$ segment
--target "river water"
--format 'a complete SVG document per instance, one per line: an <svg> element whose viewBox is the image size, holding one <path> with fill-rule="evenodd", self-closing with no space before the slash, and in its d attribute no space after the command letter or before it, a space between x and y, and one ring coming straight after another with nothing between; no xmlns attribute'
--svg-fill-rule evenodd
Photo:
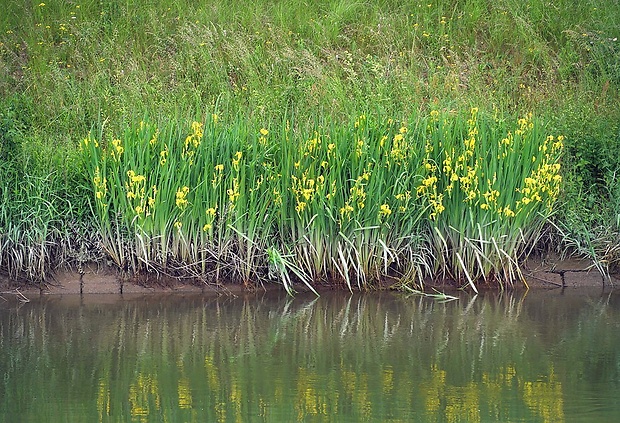
<svg viewBox="0 0 620 423"><path fill-rule="evenodd" d="M444 303L433 299L392 293L325 293L319 298L300 294L292 299L277 291L243 296L160 295L122 296L42 296L22 305L9 297L0 304L0 422L94 422L123 421L146 422L291 422L295 421L458 422L592 422L619 421L620 403L620 293L598 289L473 295L461 293L456 301Z"/></svg>

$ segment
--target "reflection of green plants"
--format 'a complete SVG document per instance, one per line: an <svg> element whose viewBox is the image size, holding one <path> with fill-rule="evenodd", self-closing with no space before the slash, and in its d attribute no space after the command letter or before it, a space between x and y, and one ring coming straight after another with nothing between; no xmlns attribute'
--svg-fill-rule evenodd
<svg viewBox="0 0 620 423"><path fill-rule="evenodd" d="M3 313L1 328L7 358L0 363L6 389L0 400L0 410L40 421L56 414L72 421L116 420L227 421L265 414L265 419L283 421L326 420L426 420L458 421L468 415L470 422L501 414L503 420L553 421L569 413L565 398L596 385L613 386L620 371L609 358L616 354L619 339L613 335L619 312L606 299L572 299L568 314L566 296L481 295L444 304L427 298L404 295L330 295L319 297L252 296L243 298L174 296L131 299L104 304L87 300L81 304L46 298L25 308ZM608 411L617 414L619 406L612 401Z"/></svg>

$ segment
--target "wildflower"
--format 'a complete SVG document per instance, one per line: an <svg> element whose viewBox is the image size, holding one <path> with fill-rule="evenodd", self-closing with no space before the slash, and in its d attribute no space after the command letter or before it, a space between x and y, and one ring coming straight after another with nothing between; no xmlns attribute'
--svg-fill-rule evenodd
<svg viewBox="0 0 620 423"><path fill-rule="evenodd" d="M182 222L178 221L177 220L174 224L174 227L179 231L181 230L182 226Z"/></svg>
<svg viewBox="0 0 620 423"><path fill-rule="evenodd" d="M205 232L210 230L212 228L212 224L205 224L203 227L203 231Z"/></svg>
<svg viewBox="0 0 620 423"><path fill-rule="evenodd" d="M306 207L306 202L298 202L296 207L296 211L299 213L301 213Z"/></svg>
<svg viewBox="0 0 620 423"><path fill-rule="evenodd" d="M192 125L193 135L199 140L202 138L203 134L203 124L199 122L193 122Z"/></svg>
<svg viewBox="0 0 620 423"><path fill-rule="evenodd" d="M212 114L212 120L214 124L217 124L219 118L217 114L213 113L215 114Z"/></svg>
<svg viewBox="0 0 620 423"><path fill-rule="evenodd" d="M144 175L139 175L134 172L130 170L129 172L128 170L128 176L130 179L131 184L140 183L140 182L144 182L146 179Z"/></svg>
<svg viewBox="0 0 620 423"><path fill-rule="evenodd" d="M242 157L242 152L238 151L237 151L234 158L232 160L232 164L234 169L238 171L239 169L239 164Z"/></svg>
<svg viewBox="0 0 620 423"><path fill-rule="evenodd" d="M382 204L380 207L379 213L379 217L385 216L385 217L389 216L392 212L388 204Z"/></svg>
<svg viewBox="0 0 620 423"><path fill-rule="evenodd" d="M351 205L347 203L346 205L341 208L340 207L339 213L340 211L341 216L348 215L354 210L352 206Z"/></svg>
<svg viewBox="0 0 620 423"><path fill-rule="evenodd" d="M267 129L263 128L260 129L260 134L263 136L267 136L269 132Z"/></svg>
<svg viewBox="0 0 620 423"><path fill-rule="evenodd" d="M117 161L120 160L120 157L124 151L124 149L122 145L121 144L121 140L119 139L115 139L111 142L114 148L111 153L112 157Z"/></svg>
<svg viewBox="0 0 620 423"><path fill-rule="evenodd" d="M424 186L428 187L434 185L437 181L437 177L433 176L430 177L426 178L422 181L422 182Z"/></svg>
<svg viewBox="0 0 620 423"><path fill-rule="evenodd" d="M189 192L189 187L185 186L176 191L176 205L178 208L183 209L189 204L188 200L186 198Z"/></svg>
<svg viewBox="0 0 620 423"><path fill-rule="evenodd" d="M240 196L238 183L237 178L234 178L232 182L233 182L233 187L227 190L227 194L231 203L234 203L239 197Z"/></svg>
<svg viewBox="0 0 620 423"><path fill-rule="evenodd" d="M219 164L215 166L215 170L218 172L222 172L224 170L224 166L223 164Z"/></svg>
<svg viewBox="0 0 620 423"><path fill-rule="evenodd" d="M212 207L207 209L206 211L206 215L214 217L216 215L216 211L217 205L216 207Z"/></svg>

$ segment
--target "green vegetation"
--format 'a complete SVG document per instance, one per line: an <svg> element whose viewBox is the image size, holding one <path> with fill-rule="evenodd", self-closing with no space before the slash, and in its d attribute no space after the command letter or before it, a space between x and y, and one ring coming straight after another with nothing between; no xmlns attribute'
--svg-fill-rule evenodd
<svg viewBox="0 0 620 423"><path fill-rule="evenodd" d="M387 274L412 284L427 276L448 276L473 287L480 277L506 284L519 279L518 261L534 247L546 229L560 252L586 254L606 273L620 262L619 94L620 58L618 1L535 1L526 3L443 0L428 3L380 1L371 4L346 0L208 3L150 1L135 5L90 0L81 2L6 2L0 24L0 269L38 281L59 265L79 266L83 261L108 259L129 272L148 270L211 280L227 277L240 281L280 280L289 291L296 280L311 285L330 277L364 288ZM389 156L377 149L385 135L392 144L401 127L406 128L407 158L403 174L388 169ZM460 180L454 191L444 161L469 156L460 171L474 171L475 185ZM467 153L469 111L477 107L477 152ZM494 159L510 131L517 146L510 158ZM527 136L515 136L524 117L533 125ZM106 183L108 203L102 203L95 178ZM527 188L541 200L523 205ZM562 134L564 147L559 174L560 147L552 148ZM114 161L115 139L124 152ZM159 164L167 144L167 167ZM224 166L220 182L215 175L218 164ZM403 199L409 201L406 212L398 213ZM441 194L443 213L434 210ZM182 165L193 151L193 165ZM463 202L473 189L477 198ZM535 152L546 146L549 157Z"/></svg>

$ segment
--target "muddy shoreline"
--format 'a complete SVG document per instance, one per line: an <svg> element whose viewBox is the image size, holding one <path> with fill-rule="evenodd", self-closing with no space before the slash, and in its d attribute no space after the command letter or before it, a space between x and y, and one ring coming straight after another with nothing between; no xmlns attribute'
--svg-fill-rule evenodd
<svg viewBox="0 0 620 423"><path fill-rule="evenodd" d="M235 283L208 284L200 281L179 279L168 277L152 277L122 278L114 269L93 264L85 267L82 273L75 270L65 270L57 272L47 281L39 285L27 284L12 281L5 277L0 277L0 290L3 294L20 293L31 295L94 294L135 294L158 293L190 293L203 294L210 293L224 295L236 295L255 290L284 290L280 284L263 284L253 287L249 287ZM607 287L620 286L620 274L612 274L610 278L604 278L590 260L576 258L562 259L558 257L550 256L544 258L530 259L523 264L522 271L530 288L558 288ZM318 291L346 289L345 285L320 285L315 287ZM452 284L430 284L426 286L450 290L455 288ZM477 288L485 290L498 288L480 283ZM302 292L306 290L302 285L296 288ZM517 285L516 289L525 288Z"/></svg>

